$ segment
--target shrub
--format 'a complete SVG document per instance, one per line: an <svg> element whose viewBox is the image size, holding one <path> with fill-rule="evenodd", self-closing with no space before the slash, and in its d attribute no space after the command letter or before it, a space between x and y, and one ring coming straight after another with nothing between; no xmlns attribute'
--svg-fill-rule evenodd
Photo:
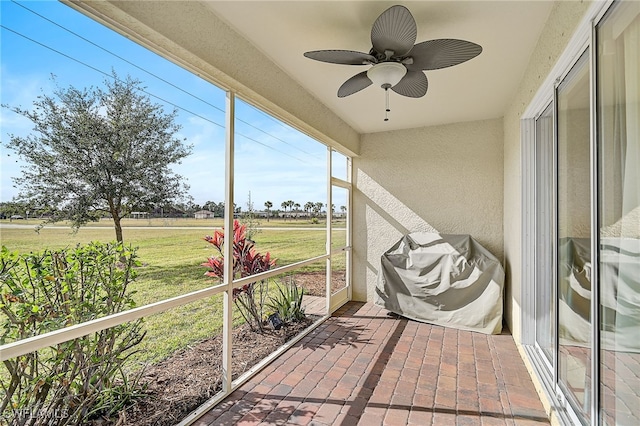
<svg viewBox="0 0 640 426"><path fill-rule="evenodd" d="M242 225L234 219L233 242L233 270L234 278L240 278L249 276L269 270L276 264L276 259L271 259L269 252L263 255L254 250L255 243L246 237L246 225ZM236 306L245 320L252 330L262 332L264 331L264 309L265 301L268 291L268 284L264 279L257 282L252 282L241 287L233 289L233 299ZM203 238L217 249L217 256L210 257L201 265L209 268L205 275L222 279L224 270L224 255L223 251L225 235L223 231L216 230L213 236L207 236Z"/></svg>
<svg viewBox="0 0 640 426"><path fill-rule="evenodd" d="M277 290L275 296L270 296L267 305L273 312L278 314L281 319L285 322L294 322L303 320L305 317L304 308L302 305L304 290L300 287L296 286L292 281L288 284L280 285L276 286Z"/></svg>
<svg viewBox="0 0 640 426"><path fill-rule="evenodd" d="M3 417L10 425L85 425L90 418L112 415L136 395L135 384L127 380L123 367L133 348L143 340L142 321L123 324L5 361L6 373L0 373L0 386L4 394L1 407ZM1 297L0 310L6 317L0 337L0 344L13 342L132 308L136 305L127 286L136 278L136 257L134 249L126 249L120 244L92 243L83 247L54 251L47 250L42 253L21 255L2 247L0 262Z"/></svg>

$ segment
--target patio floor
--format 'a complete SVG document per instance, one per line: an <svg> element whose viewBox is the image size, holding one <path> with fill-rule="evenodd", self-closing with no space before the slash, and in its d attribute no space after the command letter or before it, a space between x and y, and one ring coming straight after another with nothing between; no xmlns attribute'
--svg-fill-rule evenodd
<svg viewBox="0 0 640 426"><path fill-rule="evenodd" d="M493 336L441 327L387 316L387 311L370 303L350 302L317 328L197 421L197 426L214 425L364 425L540 425L549 423L541 403L510 334L505 333Z"/></svg>

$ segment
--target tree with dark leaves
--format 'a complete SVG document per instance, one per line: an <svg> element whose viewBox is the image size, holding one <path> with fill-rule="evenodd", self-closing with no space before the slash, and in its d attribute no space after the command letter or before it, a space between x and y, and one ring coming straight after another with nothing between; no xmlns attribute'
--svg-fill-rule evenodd
<svg viewBox="0 0 640 426"><path fill-rule="evenodd" d="M161 105L152 103L145 93L140 81L128 77L122 81L114 71L112 79L105 79L104 87L93 87L82 89L57 87L52 96L43 94L34 101L32 110L2 105L29 119L34 125L33 132L25 137L10 135L6 146L15 151L26 163L21 176L13 179L20 189L19 198L34 205L55 206L54 213L46 222L68 220L75 229L108 214L113 219L117 241L123 242L121 220L133 211L147 211L160 204L176 202L187 194L188 187L183 181L183 177L174 173L169 166L180 163L193 149L176 136L181 126L175 123L177 111L166 113Z"/></svg>

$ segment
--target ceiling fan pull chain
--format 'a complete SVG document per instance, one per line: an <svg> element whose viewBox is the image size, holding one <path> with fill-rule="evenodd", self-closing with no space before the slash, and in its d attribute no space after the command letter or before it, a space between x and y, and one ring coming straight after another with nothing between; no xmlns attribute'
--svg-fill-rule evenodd
<svg viewBox="0 0 640 426"><path fill-rule="evenodd" d="M389 95L388 88L385 88L386 104L386 111L389 112L390 112L389 103Z"/></svg>
<svg viewBox="0 0 640 426"><path fill-rule="evenodd" d="M388 114L390 112L389 103L389 94L388 87L386 88L385 89L386 106L385 113L385 117L384 121L389 121Z"/></svg>

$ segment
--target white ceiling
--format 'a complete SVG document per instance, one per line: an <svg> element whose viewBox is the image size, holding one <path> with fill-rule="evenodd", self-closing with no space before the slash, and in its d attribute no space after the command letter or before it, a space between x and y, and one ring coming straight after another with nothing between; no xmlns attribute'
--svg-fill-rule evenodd
<svg viewBox="0 0 640 426"><path fill-rule="evenodd" d="M212 1L207 3L213 11L260 50L283 70L360 133L366 133L501 117L515 94L537 40L554 3L546 1L321 1ZM384 122L384 90L372 86L345 98L337 98L337 90L344 81L368 67L324 63L305 58L302 53L310 50L339 49L367 52L371 49L370 32L373 22L384 10L395 4L403 4L411 11L418 25L417 42L440 38L453 38L467 40L482 45L483 51L478 57L454 67L425 72L430 82L428 92L422 99L407 98L390 91L390 121Z"/></svg>

